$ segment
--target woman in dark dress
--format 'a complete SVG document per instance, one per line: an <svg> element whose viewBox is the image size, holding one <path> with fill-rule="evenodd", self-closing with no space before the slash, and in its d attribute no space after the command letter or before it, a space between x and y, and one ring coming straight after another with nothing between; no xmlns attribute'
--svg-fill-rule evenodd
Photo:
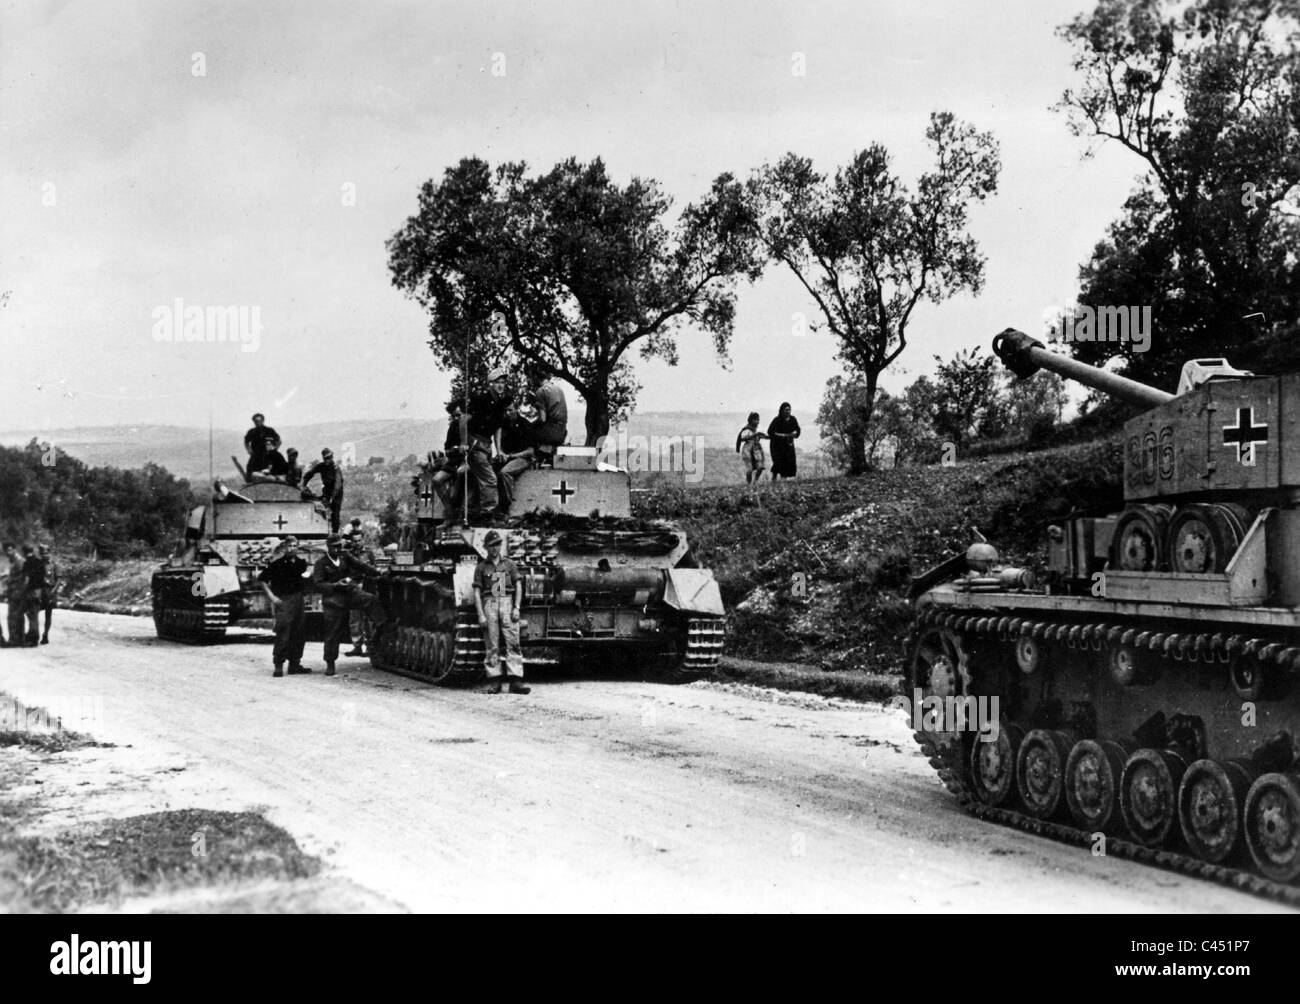
<svg viewBox="0 0 1300 1004"><path fill-rule="evenodd" d="M781 404L778 414L769 425L768 434L770 441L772 481L781 477L792 478L796 476L796 457L794 441L802 433L799 424L791 413L791 405L786 402Z"/></svg>

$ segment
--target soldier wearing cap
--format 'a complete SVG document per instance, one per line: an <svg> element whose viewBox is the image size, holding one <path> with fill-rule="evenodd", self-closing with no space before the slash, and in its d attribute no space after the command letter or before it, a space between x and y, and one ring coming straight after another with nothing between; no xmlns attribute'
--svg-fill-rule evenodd
<svg viewBox="0 0 1300 1004"><path fill-rule="evenodd" d="M250 475L259 471L265 470L273 463L271 455L274 451L281 464L284 458L277 453L282 442L277 432L271 427L266 425L263 413L257 413L252 416L253 425L245 435L244 444L249 456L245 473Z"/></svg>
<svg viewBox="0 0 1300 1004"><path fill-rule="evenodd" d="M339 533L341 508L344 491L344 481L341 468L334 461L332 450L325 448L321 452L321 460L312 464L305 473L302 480L302 491L307 492L310 481L319 474L321 481L321 497L330 510L331 532L335 534Z"/></svg>
<svg viewBox="0 0 1300 1004"><path fill-rule="evenodd" d="M507 372L500 367L489 372L488 389L471 397L468 406L469 414L466 426L469 441L467 460L468 466L478 488L478 509L472 518L479 520L490 520L497 509L500 502L497 479L492 462L494 456L500 453L500 432L510 400L507 390Z"/></svg>
<svg viewBox="0 0 1300 1004"><path fill-rule="evenodd" d="M278 555L258 576L274 612L275 641L273 651L273 677L283 677L283 665L287 661L290 676L312 672L300 664L305 645L305 615L304 596L308 583L306 577L308 563L297 554L298 542L295 536L286 536L281 543Z"/></svg>
<svg viewBox="0 0 1300 1004"><path fill-rule="evenodd" d="M484 631L486 676L495 693L501 693L503 680L509 678L509 691L513 694L526 694L531 691L523 682L523 667L519 623L523 589L522 579L515 564L510 558L502 556L502 536L492 529L483 540L488 556L479 560L472 579L478 620ZM501 669L498 633L506 648L506 670L504 678Z"/></svg>
<svg viewBox="0 0 1300 1004"><path fill-rule="evenodd" d="M322 595L322 605L325 621L324 657L326 664L325 676L334 676L340 643L348 627L350 610L361 610L372 626L372 645L377 641L387 622L387 617L375 594L364 591L360 583L367 576L376 576L380 574L378 569L354 555L343 551L341 537L333 532L327 539L327 554L318 560L312 574L312 583Z"/></svg>

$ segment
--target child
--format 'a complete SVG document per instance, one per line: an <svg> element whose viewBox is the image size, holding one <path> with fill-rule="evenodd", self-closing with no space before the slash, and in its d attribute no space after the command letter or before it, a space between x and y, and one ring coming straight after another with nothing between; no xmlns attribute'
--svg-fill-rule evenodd
<svg viewBox="0 0 1300 1004"><path fill-rule="evenodd" d="M759 413L749 413L747 425L737 434L736 451L741 455L745 470L747 484L757 483L761 478L766 466L765 456L761 441L770 437L758 431Z"/></svg>

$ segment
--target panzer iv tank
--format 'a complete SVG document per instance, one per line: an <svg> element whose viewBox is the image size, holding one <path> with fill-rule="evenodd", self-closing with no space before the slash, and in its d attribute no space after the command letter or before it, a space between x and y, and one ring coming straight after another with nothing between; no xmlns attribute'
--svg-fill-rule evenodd
<svg viewBox="0 0 1300 1004"><path fill-rule="evenodd" d="M1300 687L1300 375L1258 376L1236 370L1220 359L1187 362L1174 395L1052 353L1024 333L1008 329L994 339L994 352L1021 378L1044 368L1148 409L1124 426L1124 510L1071 514L1048 526L1046 582L1039 588L1030 572L998 567L997 551L985 541L913 581L917 618L910 661L911 693L925 709L916 736L949 789L980 817L1300 903ZM983 731L970 728L983 710Z"/></svg>
<svg viewBox="0 0 1300 1004"><path fill-rule="evenodd" d="M595 448L558 447L553 465L524 471L515 481L514 515L491 527L458 526L442 511L428 472L421 475L416 524L404 528L390 571L377 582L380 598L390 616L390 627L371 652L373 666L443 685L482 680L485 644L475 611L472 581L477 559L486 554L484 539L493 528L503 536L506 554L517 563L524 583L520 630L525 663L535 668L585 657L585 663L608 665L616 655L639 655L669 681L684 682L710 674L718 663L723 643L723 605L712 571L698 567L681 529L632 520L629 473L599 465Z"/></svg>
<svg viewBox="0 0 1300 1004"><path fill-rule="evenodd" d="M220 480L215 483L210 505L193 508L188 520L182 550L152 574L151 585L154 623L159 638L190 643L207 643L222 640L228 627L238 622L251 626L269 626L274 615L257 579L285 535L297 536L308 558L313 550L323 553L330 527L329 512L319 501L284 482L254 479L237 490L228 489ZM323 637L323 618L319 594L313 591L306 594L307 634L310 639Z"/></svg>

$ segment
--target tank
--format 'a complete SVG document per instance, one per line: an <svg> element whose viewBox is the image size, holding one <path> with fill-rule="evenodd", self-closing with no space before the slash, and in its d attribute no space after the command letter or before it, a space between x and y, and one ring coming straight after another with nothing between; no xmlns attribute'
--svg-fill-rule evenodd
<svg viewBox="0 0 1300 1004"><path fill-rule="evenodd" d="M979 538L967 551L914 580L911 591L917 614L910 652L909 700L917 737L945 784L974 814L1110 854L1130 857L1300 903L1300 769L1296 742L1300 725L1300 448L1300 375L1260 376L1234 369L1222 358L1187 362L1176 394L1162 391L1047 351L1041 342L1009 328L994 339L994 352L1020 378L1043 368L1147 409L1124 425L1124 508L1116 512L1070 512L1048 524L1046 575L1001 566L994 544Z"/></svg>
<svg viewBox="0 0 1300 1004"><path fill-rule="evenodd" d="M417 522L404 528L388 573L377 582L381 599L393 623L371 652L374 666L444 685L483 679L484 643L475 610L472 580L478 558L485 555L484 539L493 528L503 536L503 552L517 563L524 582L520 637L526 665L533 669L581 660L588 667L625 665L630 657L673 683L705 677L717 667L723 644L723 605L712 571L698 567L681 528L632 519L629 474L598 463L595 448L559 447L553 465L524 471L515 481L514 515L491 526L457 526L453 514L443 513L427 472L417 480Z"/></svg>
<svg viewBox="0 0 1300 1004"><path fill-rule="evenodd" d="M158 638L202 644L221 640L231 625L271 627L273 612L257 579L285 535L297 536L305 559L323 553L330 526L329 512L316 497L286 483L255 477L235 491L216 480L209 505L193 508L187 522L184 543L178 552L153 574L151 582L153 613ZM319 593L309 592L306 596L308 638L318 639L324 635Z"/></svg>

